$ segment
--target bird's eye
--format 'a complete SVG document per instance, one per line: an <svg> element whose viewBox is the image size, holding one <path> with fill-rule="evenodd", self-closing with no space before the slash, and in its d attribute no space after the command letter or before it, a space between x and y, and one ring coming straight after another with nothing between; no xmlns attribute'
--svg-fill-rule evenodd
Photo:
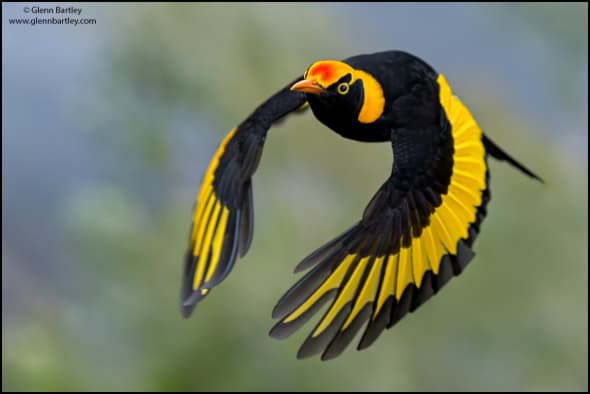
<svg viewBox="0 0 590 394"><path fill-rule="evenodd" d="M337 90L339 94L343 95L347 94L349 90L349 86L347 82L346 84L345 82L338 85Z"/></svg>

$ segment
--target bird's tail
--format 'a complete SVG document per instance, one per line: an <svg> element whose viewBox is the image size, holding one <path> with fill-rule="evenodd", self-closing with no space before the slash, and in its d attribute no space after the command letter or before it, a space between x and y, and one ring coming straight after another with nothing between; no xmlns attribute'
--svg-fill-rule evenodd
<svg viewBox="0 0 590 394"><path fill-rule="evenodd" d="M521 164L509 155L488 138L487 136L483 135L483 142L486 152L496 159L502 161L506 161L510 164L515 167L528 176L541 182L544 183L543 179Z"/></svg>

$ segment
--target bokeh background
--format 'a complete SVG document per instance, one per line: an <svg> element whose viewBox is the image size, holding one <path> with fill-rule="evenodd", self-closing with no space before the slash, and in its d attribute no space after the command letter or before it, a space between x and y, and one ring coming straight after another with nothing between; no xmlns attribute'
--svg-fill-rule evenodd
<svg viewBox="0 0 590 394"><path fill-rule="evenodd" d="M82 17L97 19L95 26L11 25L8 19L30 17L22 8L36 4L2 4L2 390L191 390L195 391L350 390L588 390L588 4L452 5L416 4L206 4L154 5L82 4ZM309 114L294 116L271 130L260 167L254 179L256 224L252 250L188 321L181 318L178 308L180 274L194 200L203 172L221 138L261 102L320 58L337 58L395 48L415 53L443 72L484 129L499 144L545 179L545 184L534 182L502 163L491 161L492 199L472 264L440 294L386 333L368 351L356 352L353 345L338 359L325 363L317 359L295 360L296 351L313 322L287 340L278 341L266 336L273 323L270 313L279 296L298 278L291 272L299 260L357 220L371 197L390 172L390 146L350 142L327 130Z"/></svg>

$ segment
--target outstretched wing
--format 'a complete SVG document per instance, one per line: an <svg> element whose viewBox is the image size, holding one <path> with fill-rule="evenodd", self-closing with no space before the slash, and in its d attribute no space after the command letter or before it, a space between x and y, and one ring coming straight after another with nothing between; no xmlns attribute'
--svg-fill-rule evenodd
<svg viewBox="0 0 590 394"><path fill-rule="evenodd" d="M296 272L311 268L280 300L273 311L273 317L280 319L269 334L274 337L284 338L302 326L325 302L332 300L326 312L302 345L298 353L299 359L322 352L322 359L329 359L340 355L364 323L366 328L359 345L359 349L368 347L384 329L392 326L409 312L413 311L434 294L451 278L461 272L474 255L470 248L479 231L479 226L485 215L488 200L486 155L481 131L464 105L455 97L441 75L438 80L440 111L438 123L417 128L397 128L391 132L393 151L395 160L390 178L381 187L367 207L361 220L344 233L310 255L297 266Z"/></svg>
<svg viewBox="0 0 590 394"><path fill-rule="evenodd" d="M261 105L243 122L226 136L219 146L204 175L195 205L188 250L185 259L181 292L181 314L187 318L192 312L196 304L206 296L212 288L221 282L230 272L238 255L242 256L248 251L253 232L252 183L251 178L259 162L267 132L272 124L284 116L302 107L305 103L305 94L289 90L292 82Z"/></svg>

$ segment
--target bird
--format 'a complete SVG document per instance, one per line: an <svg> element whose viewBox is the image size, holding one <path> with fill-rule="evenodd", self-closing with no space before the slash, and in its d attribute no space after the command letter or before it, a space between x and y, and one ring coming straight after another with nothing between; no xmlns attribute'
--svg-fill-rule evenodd
<svg viewBox="0 0 590 394"><path fill-rule="evenodd" d="M295 273L306 272L278 301L271 314L277 321L268 334L277 339L287 338L312 318L326 303L330 304L298 350L297 359L320 355L321 360L330 360L340 355L364 326L357 349L366 349L387 329L428 300L455 276L459 275L474 257L473 244L480 231L490 199L488 157L507 162L532 179L543 180L495 144L482 130L467 107L453 92L445 77L417 56L399 49L350 57L343 60L321 60L313 62L302 76L297 77L260 105L223 139L206 170L196 199L182 277L180 308L182 316L189 317L197 304L209 295L231 272L236 261L249 251L253 234L253 208L252 177L259 163L267 133L273 124L290 114L310 109L317 120L342 137L360 142L391 143L393 159L390 175L374 195L356 223L303 259L295 268Z"/></svg>

